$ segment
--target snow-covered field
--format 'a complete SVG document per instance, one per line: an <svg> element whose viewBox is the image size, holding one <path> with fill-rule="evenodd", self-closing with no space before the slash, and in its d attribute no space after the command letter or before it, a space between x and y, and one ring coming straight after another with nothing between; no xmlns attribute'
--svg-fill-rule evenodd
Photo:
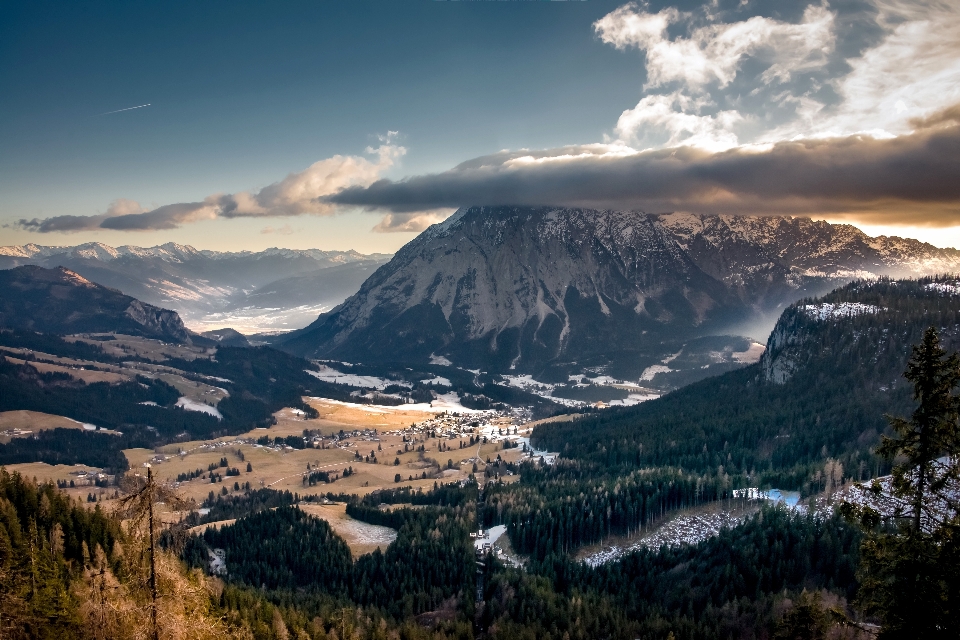
<svg viewBox="0 0 960 640"><path fill-rule="evenodd" d="M334 527L338 534L358 544L364 545L368 544L375 545L389 545L397 539L397 531L387 527L370 524L354 519L335 520Z"/></svg>
<svg viewBox="0 0 960 640"><path fill-rule="evenodd" d="M678 517L659 528L652 534L630 546L611 546L587 557L584 561L589 565L595 567L618 558L640 548L658 549L663 546L678 546L688 544L696 544L716 535L724 528L732 528L745 521L749 514L741 513L736 515L725 512L718 512Z"/></svg>
<svg viewBox="0 0 960 640"><path fill-rule="evenodd" d="M729 511L721 509L722 503L716 503L716 510L710 512L679 515L632 544L606 547L586 557L584 561L593 567L611 561L640 548L658 549L663 546L671 547L696 544L719 534L722 529L734 527L742 523L756 511L761 500L785 505L789 509L803 511L804 507L799 504L799 493L774 489L766 491L755 488L734 490L734 498L745 498L751 501L746 508L739 508ZM828 505L824 505L824 509L832 509Z"/></svg>
<svg viewBox="0 0 960 640"><path fill-rule="evenodd" d="M493 545L506 531L506 525L498 525L484 531L484 537L478 537L474 538L474 544L476 549L482 549L485 544Z"/></svg>
<svg viewBox="0 0 960 640"><path fill-rule="evenodd" d="M363 376L343 373L325 364L319 364L319 371L305 370L308 374L326 382L347 385L364 388L370 388L378 390L382 390L391 385L397 385L409 388L413 386L410 383L402 381L395 381L373 376Z"/></svg>
<svg viewBox="0 0 960 640"><path fill-rule="evenodd" d="M661 397L660 394L642 393L630 393L627 398L623 399L611 400L606 403L609 406L631 406Z"/></svg>
<svg viewBox="0 0 960 640"><path fill-rule="evenodd" d="M191 399L186 397L180 397L175 405L189 411L193 411L205 413L213 416L219 419L223 418L222 414L214 407Z"/></svg>
<svg viewBox="0 0 960 640"><path fill-rule="evenodd" d="M653 380L658 373L668 373L672 371L667 365L653 365L646 368L642 373L639 380L648 382Z"/></svg>
<svg viewBox="0 0 960 640"><path fill-rule="evenodd" d="M312 399L318 402L343 406L352 408L374 414L387 414L397 412L414 412L437 413L454 412L464 414L480 414L491 413L487 411L471 409L462 406L459 396L455 391L445 394L441 394L430 403L419 403L403 404L392 406L355 403L317 397Z"/></svg>

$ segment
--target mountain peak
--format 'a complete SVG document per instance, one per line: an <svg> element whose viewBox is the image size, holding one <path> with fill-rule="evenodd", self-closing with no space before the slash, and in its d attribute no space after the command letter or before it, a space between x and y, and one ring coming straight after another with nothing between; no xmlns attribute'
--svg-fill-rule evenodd
<svg viewBox="0 0 960 640"><path fill-rule="evenodd" d="M468 368L535 370L556 363L578 361L605 366L614 361L643 363L694 337L732 331L754 324L802 295L823 293L855 277L919 275L960 270L960 251L916 246L896 252L872 247L870 238L854 227L792 217L716 216L610 211L555 207L477 207L462 208L446 221L433 226L405 246L346 302L288 340L285 347L308 356L364 360L423 360L439 355Z"/></svg>

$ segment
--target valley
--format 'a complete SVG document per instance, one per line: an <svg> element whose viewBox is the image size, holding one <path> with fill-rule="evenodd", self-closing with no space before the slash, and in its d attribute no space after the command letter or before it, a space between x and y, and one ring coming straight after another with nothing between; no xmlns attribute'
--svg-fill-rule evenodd
<svg viewBox="0 0 960 640"><path fill-rule="evenodd" d="M224 605L235 624L266 611L325 611L344 606L364 607L386 625L415 623L420 631L447 638L460 625L489 632L518 625L544 630L545 619L582 638L601 628L618 637L653 637L664 625L714 638L736 628L772 629L782 596L813 589L854 617L859 543L867 533L834 511L852 500L855 483L886 477L897 468L876 450L889 428L884 416L910 414L910 388L900 376L931 323L948 351L960 344L960 290L955 277L860 280L784 304L765 342L719 331L723 324L679 325L642 309L632 318L652 332L650 350L627 337L590 353L559 350L546 360L526 356L522 331L515 347L490 339L514 355L510 362L429 342L429 314L410 324L389 319L387 340L376 357L346 360L353 337L323 357L297 355L313 328L276 337L189 331L172 310L147 311L164 323L138 322L140 302L65 270L18 266L7 280L33 297L4 303L21 315L0 330L0 481L22 492L55 490L86 513L121 518L135 486L157 486L156 521L177 545L169 558L220 582L234 604ZM625 334L627 325L597 329L595 322L618 315L606 293L596 293L601 316L569 314L598 346ZM71 299L76 313L39 333L21 319ZM531 616L523 602L552 603L556 614ZM361 303L370 282L339 308L343 313ZM419 353L390 351L400 338L418 345ZM81 291L94 291L106 304L86 306ZM738 296L709 289L735 308ZM736 600L742 608L731 618L724 612Z"/></svg>

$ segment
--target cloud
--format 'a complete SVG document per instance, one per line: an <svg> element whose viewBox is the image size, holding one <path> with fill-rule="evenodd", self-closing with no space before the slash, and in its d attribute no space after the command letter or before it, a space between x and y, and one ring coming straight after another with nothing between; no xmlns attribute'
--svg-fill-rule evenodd
<svg viewBox="0 0 960 640"><path fill-rule="evenodd" d="M293 229L290 224L286 224L282 227L273 227L269 226L265 227L260 230L260 234L269 235L267 234L288 235L292 235L298 231Z"/></svg>
<svg viewBox="0 0 960 640"><path fill-rule="evenodd" d="M764 83L789 81L791 74L825 65L834 44L833 22L835 15L823 6L808 5L799 24L793 24L759 16L735 23L709 24L692 30L689 37L669 38L668 27L672 24L690 20L691 16L671 7L654 14L641 10L635 2L616 9L593 24L602 41L619 49L636 48L646 52L647 88L676 82L696 91L712 82L722 87L732 82L745 58L753 57L768 65L760 77Z"/></svg>
<svg viewBox="0 0 960 640"><path fill-rule="evenodd" d="M456 210L450 208L422 212L406 213L387 213L378 224L372 228L372 231L380 233L401 232L420 232L432 225L443 221Z"/></svg>
<svg viewBox="0 0 960 640"><path fill-rule="evenodd" d="M221 218L294 216L303 214L330 215L336 212L336 207L325 201L323 197L351 187L367 185L375 181L405 153L405 148L396 144L397 131L380 137L380 145L376 148L366 148L367 155L375 156L373 160L360 156L335 156L316 162L303 171L291 174L282 180L255 191L211 195L199 202L175 203L148 210L131 200L122 199L112 202L106 213L89 216L64 215L42 219L20 219L16 225L26 230L44 233L86 231L100 229L131 231L143 231L171 229L190 223Z"/></svg>
<svg viewBox="0 0 960 640"><path fill-rule="evenodd" d="M351 187L326 198L327 202L409 214L414 212L474 204L497 205L561 205L644 210L650 212L681 211L704 213L801 214L855 214L874 220L921 218L941 224L956 224L960 205L960 125L930 129L886 140L861 135L829 139L786 141L764 146L743 146L719 152L683 147L636 151L622 145L587 145L535 152L505 152L471 160L445 172L397 181L380 180L365 187Z"/></svg>
<svg viewBox="0 0 960 640"><path fill-rule="evenodd" d="M767 136L771 139L800 136L833 136L861 132L892 136L908 133L915 128L915 123L960 102L960 3L935 0L875 0L877 26L883 33L878 42L846 61L850 69L848 73L828 81L840 98L836 105L824 108L817 118L809 121L802 118L771 131Z"/></svg>
<svg viewBox="0 0 960 640"><path fill-rule="evenodd" d="M422 211L470 205L555 205L707 213L789 214L847 216L872 223L955 225L960 217L960 80L960 5L914 0L874 0L874 14L844 15L845 25L869 17L878 27L844 63L837 55L837 15L824 5L808 5L797 24L756 16L741 21L721 22L719 13L696 15L669 8L653 13L631 2L593 24L602 41L621 49L639 49L645 53L646 89L672 85L670 92L644 95L634 108L623 111L606 143L533 151L506 151L469 160L446 172L349 188L326 198L328 202L391 212L380 226L399 227ZM767 129L741 143L743 129L766 122ZM792 121L777 126L772 110L779 109Z"/></svg>
<svg viewBox="0 0 960 640"><path fill-rule="evenodd" d="M646 90L672 84L675 88L671 93L646 95L634 108L623 111L613 132L622 142L644 146L693 146L713 151L734 147L739 143L738 128L747 118L736 108L722 108L710 93L718 94L735 80L747 60L751 60L752 81L759 87L788 82L798 73L818 70L828 63L835 44L834 13L819 5L806 6L800 21L796 24L759 16L733 22L719 22L719 15L708 9L699 16L669 7L653 14L633 2L615 10L594 23L594 29L602 41L621 49L637 48L645 53ZM686 31L688 35L670 36L670 26ZM704 26L694 26L695 21L707 21Z"/></svg>
<svg viewBox="0 0 960 640"><path fill-rule="evenodd" d="M730 129L744 118L735 110L721 111L712 115L699 115L700 111L711 103L707 101L692 99L679 92L668 95L653 95L645 97L632 109L625 110L619 118L615 130L619 139L630 144L647 142L653 139L666 137L665 146L687 145L715 151L738 146L738 137Z"/></svg>
<svg viewBox="0 0 960 640"><path fill-rule="evenodd" d="M364 156L333 156L259 190L211 195L198 202L170 204L147 211L133 201L117 200L103 214L18 221L20 227L41 232L98 229L168 229L199 220L218 218L328 215L352 206L385 213L375 232L419 232L461 205L565 205L665 211L850 216L880 224L902 223L951 225L960 220L960 150L960 4L950 0L865 0L865 2L797 5L791 21L746 14L745 4L722 12L714 2L690 13L669 7L652 13L646 4L626 3L592 25L600 40L619 49L643 52L645 87L635 106L624 110L603 142L535 151L505 151L469 160L447 171L395 181L381 178L405 152L391 132ZM282 228L265 227L262 233L283 233Z"/></svg>

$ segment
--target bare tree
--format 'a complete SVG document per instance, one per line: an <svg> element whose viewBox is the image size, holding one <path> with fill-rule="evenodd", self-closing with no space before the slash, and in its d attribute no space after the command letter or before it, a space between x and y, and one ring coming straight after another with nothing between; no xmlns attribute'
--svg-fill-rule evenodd
<svg viewBox="0 0 960 640"><path fill-rule="evenodd" d="M145 522L147 528L149 563L149 586L151 601L151 615L153 640L159 640L160 632L158 621L157 556L157 519L154 508L157 503L162 503L174 509L180 509L186 506L187 502L169 486L155 481L151 469L148 464L146 478L138 474L125 479L125 490L129 494L119 500L118 514L131 521L132 530L140 529Z"/></svg>

